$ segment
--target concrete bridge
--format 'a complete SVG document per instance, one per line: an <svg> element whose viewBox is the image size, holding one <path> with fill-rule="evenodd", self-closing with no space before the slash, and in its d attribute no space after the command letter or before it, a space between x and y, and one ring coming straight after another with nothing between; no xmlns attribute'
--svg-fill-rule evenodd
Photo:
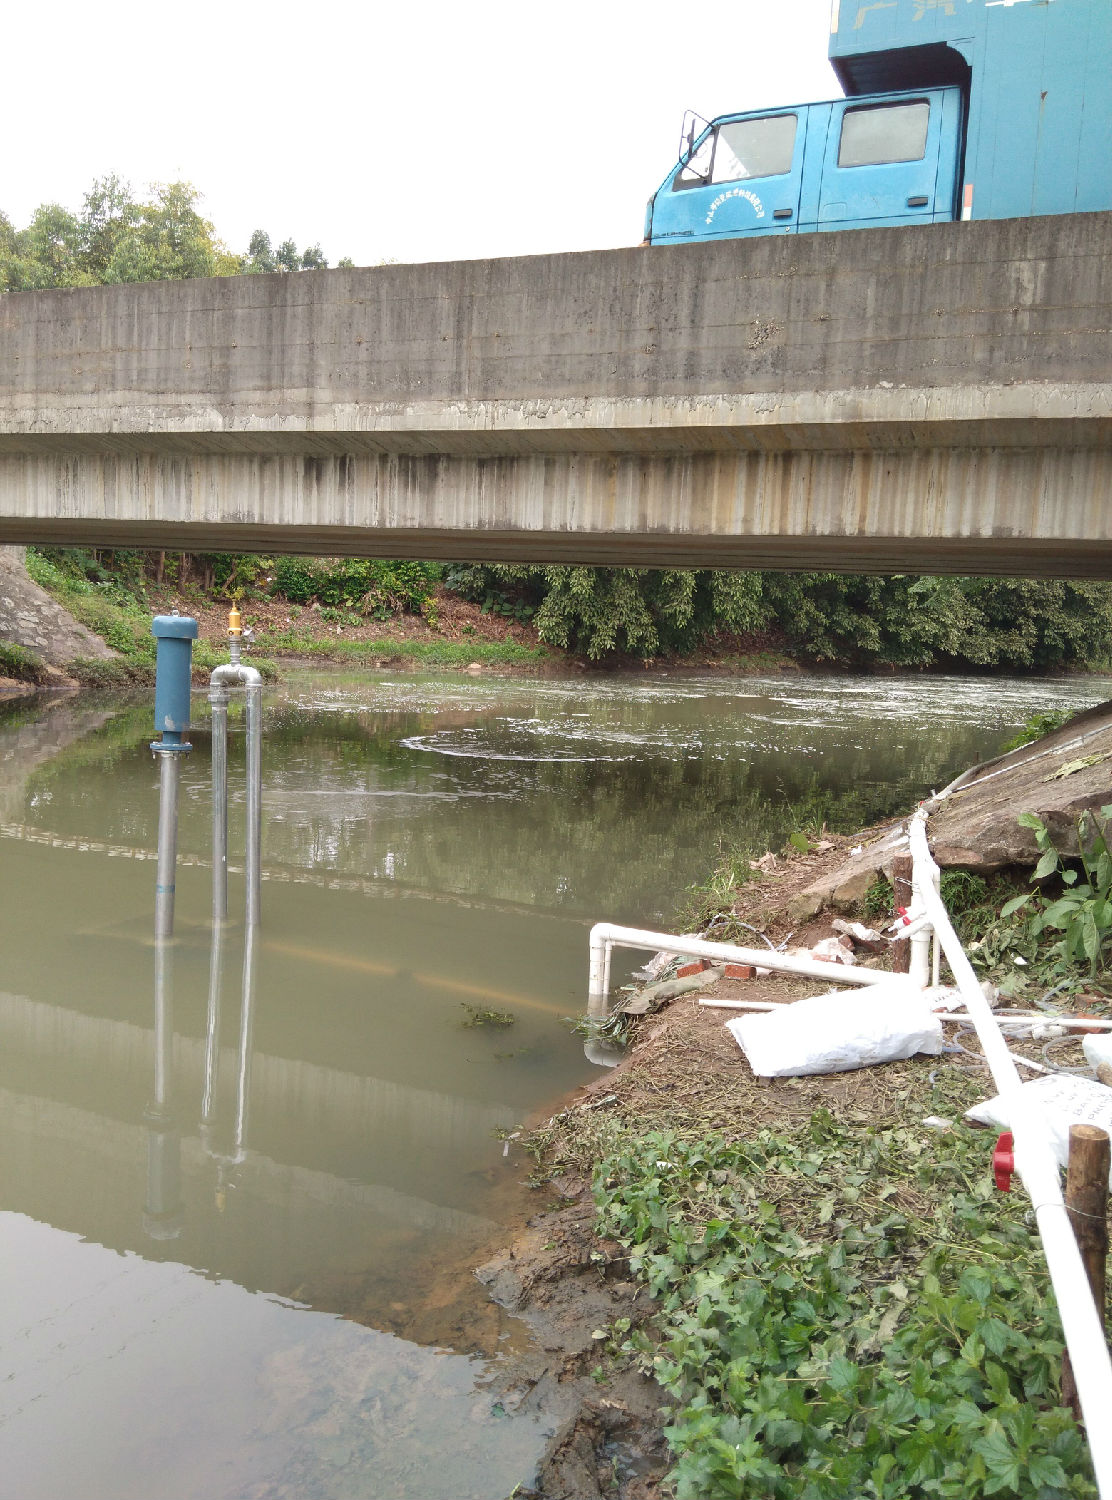
<svg viewBox="0 0 1112 1500"><path fill-rule="evenodd" d="M11 294L0 298L0 540L499 560L1112 577L1112 214L1086 214L551 256Z"/></svg>

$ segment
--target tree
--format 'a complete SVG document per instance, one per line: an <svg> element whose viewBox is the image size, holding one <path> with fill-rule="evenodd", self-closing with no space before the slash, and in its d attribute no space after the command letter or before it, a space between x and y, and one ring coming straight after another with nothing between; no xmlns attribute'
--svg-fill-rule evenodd
<svg viewBox="0 0 1112 1500"><path fill-rule="evenodd" d="M110 274L110 270L125 241L135 234L140 221L140 208L134 200L130 186L114 174L96 180L85 197L80 222L80 258L83 270L96 282L121 279Z"/></svg>
<svg viewBox="0 0 1112 1500"><path fill-rule="evenodd" d="M40 204L27 227L17 230L5 215L0 214L0 292L55 287L327 268L328 263L318 243L300 251L290 238L273 251L269 235L261 229L253 233L245 256L228 251L200 210L201 193L188 181L152 184L147 201L137 199L129 183L112 173L95 180L76 215L58 204Z"/></svg>
<svg viewBox="0 0 1112 1500"><path fill-rule="evenodd" d="M257 274L288 273L306 269L327 269L328 263L318 243L299 252L295 241L291 238L280 244L276 250L272 249L270 237L265 231L258 229L252 233L243 269L249 273Z"/></svg>
<svg viewBox="0 0 1112 1500"><path fill-rule="evenodd" d="M507 594L517 594L535 607L531 619L543 641L585 653L593 659L617 652L651 658L663 650L686 651L715 630L754 631L764 624L759 574L700 570L550 566L493 565L458 569L449 581L460 593L488 604Z"/></svg>

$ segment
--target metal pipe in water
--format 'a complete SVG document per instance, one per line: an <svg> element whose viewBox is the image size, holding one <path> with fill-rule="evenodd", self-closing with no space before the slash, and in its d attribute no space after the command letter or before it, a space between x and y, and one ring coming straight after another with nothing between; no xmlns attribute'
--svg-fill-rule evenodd
<svg viewBox="0 0 1112 1500"><path fill-rule="evenodd" d="M149 1238L159 1241L175 1239L180 1233L182 1224L180 1141L173 1114L173 945L170 938L159 936L155 945L154 996L154 1074L152 1099L145 1113L148 1130L148 1152L146 1193L143 1208L144 1231ZM176 757L168 755L167 759L176 763Z"/></svg>
<svg viewBox="0 0 1112 1500"><path fill-rule="evenodd" d="M256 928L249 923L246 927L243 965L235 1124L234 1135L233 1162L242 1162L245 1155L250 1093L253 1028Z"/></svg>
<svg viewBox="0 0 1112 1500"><path fill-rule="evenodd" d="M260 918L261 844L261 739L262 687L261 680L255 673L255 680L249 680L246 687L247 714L246 755L246 842L245 859L246 905L245 919L248 930L257 926Z"/></svg>
<svg viewBox="0 0 1112 1500"><path fill-rule="evenodd" d="M226 688L221 683L213 683L210 688L209 699L211 707L212 818L212 855L213 869L212 912L214 925L219 923L227 917L227 831L228 825L227 750L228 696Z"/></svg>
<svg viewBox="0 0 1112 1500"><path fill-rule="evenodd" d="M155 945L154 996L154 1077L151 1110L161 1118L169 1112L172 1094L173 1050L173 974L172 945L164 936L158 936Z"/></svg>
<svg viewBox="0 0 1112 1500"><path fill-rule="evenodd" d="M223 923L215 914L212 925L208 1001L206 1023L206 1045L205 1072L200 1121L202 1140L207 1146L217 1112L217 1091L219 1068L219 1043L221 998Z"/></svg>
<svg viewBox="0 0 1112 1500"><path fill-rule="evenodd" d="M213 908L214 920L220 920L227 912L227 718L228 688L233 685L244 686L246 701L246 782L245 917L248 928L258 925L261 906L261 775L262 679L258 671L238 661L239 638L232 636L233 662L215 668L211 675L209 700L213 707L213 861L214 871Z"/></svg>
<svg viewBox="0 0 1112 1500"><path fill-rule="evenodd" d="M155 913L155 939L165 939L173 935L178 824L178 803L180 776L180 750L163 750L156 745L154 748L160 762L160 792Z"/></svg>

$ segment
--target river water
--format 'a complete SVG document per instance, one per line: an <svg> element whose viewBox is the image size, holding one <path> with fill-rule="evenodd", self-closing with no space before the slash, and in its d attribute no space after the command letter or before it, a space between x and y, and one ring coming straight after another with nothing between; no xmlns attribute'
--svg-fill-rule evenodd
<svg viewBox="0 0 1112 1500"><path fill-rule="evenodd" d="M597 919L670 926L686 885L708 876L719 847L741 839L756 854L805 825L851 828L902 807L984 756L1037 709L1094 704L1109 695L1107 679L1042 680L630 677L522 680L292 676L265 703L263 924L248 953L242 928L242 740L232 720L231 917L215 955L209 913L209 745L203 696L183 773L176 934L156 1017L152 931L158 775L149 753L150 705L72 702L15 707L0 718L0 1262L5 1270L0 1332L9 1359L0 1391L0 1492L27 1500L500 1500L529 1478L550 1428L545 1414L508 1412L498 1395L499 1350L517 1347L523 1332L481 1301L442 1296L436 1267L482 1253L517 1197L499 1135L593 1074L564 1019L584 1007L588 925ZM175 1033L168 1096L153 1110L155 1021ZM485 1008L513 1016L507 1027L467 1025Z"/></svg>

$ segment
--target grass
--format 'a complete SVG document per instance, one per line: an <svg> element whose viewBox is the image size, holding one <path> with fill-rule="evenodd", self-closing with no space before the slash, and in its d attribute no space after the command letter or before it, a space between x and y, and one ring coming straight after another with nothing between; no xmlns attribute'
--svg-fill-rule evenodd
<svg viewBox="0 0 1112 1500"><path fill-rule="evenodd" d="M41 685L50 679L45 665L35 653L15 643L0 641L0 676L35 685Z"/></svg>
<svg viewBox="0 0 1112 1500"><path fill-rule="evenodd" d="M279 655L303 656L343 662L347 664L370 666L407 661L428 665L495 664L522 664L544 661L549 654L544 647L526 647L511 641L445 640L412 641L387 638L369 641L321 640L294 629L283 631L259 631L256 643Z"/></svg>

